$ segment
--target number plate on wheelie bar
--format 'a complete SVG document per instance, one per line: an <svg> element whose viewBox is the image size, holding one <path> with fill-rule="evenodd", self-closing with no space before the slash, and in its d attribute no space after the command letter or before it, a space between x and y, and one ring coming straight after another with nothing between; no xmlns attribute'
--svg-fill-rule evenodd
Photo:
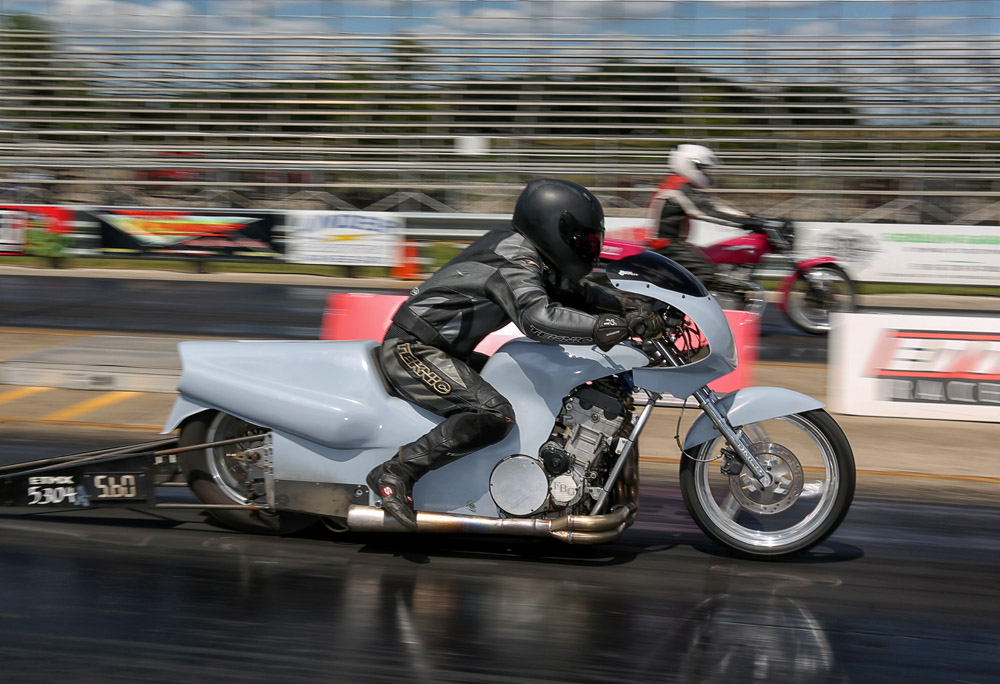
<svg viewBox="0 0 1000 684"><path fill-rule="evenodd" d="M102 470L92 467L81 466L73 468L52 469L42 472L32 472L0 478L0 506L26 507L88 507L121 504L154 504L153 469Z"/></svg>
<svg viewBox="0 0 1000 684"><path fill-rule="evenodd" d="M144 501L147 497L146 491L145 472L107 472L105 473L88 473L83 476L85 486L90 498L99 502L124 501Z"/></svg>

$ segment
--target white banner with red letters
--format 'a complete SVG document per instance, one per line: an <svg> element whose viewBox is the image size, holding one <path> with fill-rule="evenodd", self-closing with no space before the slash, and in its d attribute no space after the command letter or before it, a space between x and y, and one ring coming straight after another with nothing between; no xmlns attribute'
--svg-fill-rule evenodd
<svg viewBox="0 0 1000 684"><path fill-rule="evenodd" d="M1000 422L1000 317L863 314L836 314L830 337L829 380L830 409L842 413L856 415L994 422Z"/></svg>
<svg viewBox="0 0 1000 684"><path fill-rule="evenodd" d="M27 227L27 216L24 212L15 210L0 210L0 254L19 254L23 252Z"/></svg>

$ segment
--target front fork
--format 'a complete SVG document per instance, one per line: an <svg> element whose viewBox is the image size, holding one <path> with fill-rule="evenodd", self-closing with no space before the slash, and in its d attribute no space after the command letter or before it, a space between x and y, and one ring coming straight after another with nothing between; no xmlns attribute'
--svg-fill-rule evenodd
<svg viewBox="0 0 1000 684"><path fill-rule="evenodd" d="M730 447L759 483L762 488L766 488L772 484L773 480L771 476L753 454L750 448L752 443L744 431L736 432L725 417L717 409L718 396L709 387L703 387L692 395L702 409L725 439Z"/></svg>
<svg viewBox="0 0 1000 684"><path fill-rule="evenodd" d="M712 390L706 386L694 391L693 396L701 409L706 414L740 460L764 489L773 483L772 477L753 454L751 450L752 442L743 430L737 432L718 408L719 396ZM683 364L669 346L663 340L653 340L652 344L667 362L676 367Z"/></svg>
<svg viewBox="0 0 1000 684"><path fill-rule="evenodd" d="M751 450L752 442L745 432L734 430L726 418L717 408L719 398L715 392L706 386L694 392L693 396L702 410L725 438L729 446L764 489L773 483L773 478L754 456ZM647 397L647 403L637 419L627 438L617 439L615 445L618 456L589 515L599 515L606 504L612 489L627 461L661 394L645 390ZM667 362L676 367L683 364L667 344L660 340L653 340L652 344Z"/></svg>

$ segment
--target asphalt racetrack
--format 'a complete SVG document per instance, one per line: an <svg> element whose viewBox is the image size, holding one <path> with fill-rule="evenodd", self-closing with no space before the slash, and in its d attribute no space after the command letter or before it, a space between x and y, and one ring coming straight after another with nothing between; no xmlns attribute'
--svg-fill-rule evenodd
<svg viewBox="0 0 1000 684"><path fill-rule="evenodd" d="M862 477L850 515L829 542L792 561L756 562L733 558L711 543L690 521L677 488L676 465L643 463L640 519L618 542L594 547L569 546L549 541L335 534L320 526L288 538L238 534L215 525L199 511L90 510L83 511L0 509L0 682L443 682L496 683L589 682L946 682L983 684L1000 681L1000 590L996 581L1000 542L1000 499L994 482ZM248 337L316 337L327 287L194 283L1 277L0 326ZM0 464L144 440L150 433L25 423L0 425ZM825 354L824 345L767 320L763 348ZM185 488L170 488L164 495L190 501Z"/></svg>

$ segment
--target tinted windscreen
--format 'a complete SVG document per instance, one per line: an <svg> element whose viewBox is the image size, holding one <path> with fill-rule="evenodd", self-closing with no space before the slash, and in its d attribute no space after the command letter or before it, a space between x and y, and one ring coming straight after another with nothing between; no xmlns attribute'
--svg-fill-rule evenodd
<svg viewBox="0 0 1000 684"><path fill-rule="evenodd" d="M643 281L659 287L692 296L703 297L708 295L706 288L693 274L675 261L656 253L649 251L609 263L606 268L607 275L613 279Z"/></svg>

